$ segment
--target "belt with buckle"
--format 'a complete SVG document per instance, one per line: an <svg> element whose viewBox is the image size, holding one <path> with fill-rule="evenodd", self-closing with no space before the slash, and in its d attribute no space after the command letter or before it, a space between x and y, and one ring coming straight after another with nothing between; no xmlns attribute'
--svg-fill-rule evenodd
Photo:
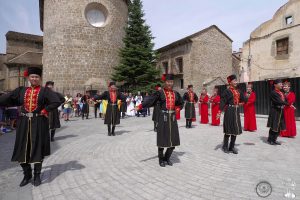
<svg viewBox="0 0 300 200"><path fill-rule="evenodd" d="M238 108L240 106L238 105L232 105L230 104L227 106L232 107Z"/></svg>
<svg viewBox="0 0 300 200"><path fill-rule="evenodd" d="M43 116L41 114L35 113L21 113L21 116L25 116L29 118L37 117L38 116Z"/></svg>
<svg viewBox="0 0 300 200"><path fill-rule="evenodd" d="M162 110L163 114L164 113L170 114L175 113L175 110L166 110L168 111Z"/></svg>

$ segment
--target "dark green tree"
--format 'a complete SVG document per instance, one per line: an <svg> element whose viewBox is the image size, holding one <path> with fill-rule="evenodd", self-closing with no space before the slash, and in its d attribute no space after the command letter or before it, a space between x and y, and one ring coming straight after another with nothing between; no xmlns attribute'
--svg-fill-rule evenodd
<svg viewBox="0 0 300 200"><path fill-rule="evenodd" d="M125 28L126 34L123 40L124 46L120 51L120 58L121 56L120 64L114 68L114 72L112 75L112 80L119 82L123 82L125 88L132 92L136 92L139 91L144 92L148 92L152 90L156 84L160 82L159 78L159 70L156 69L156 64L157 54L154 50L154 43L151 41L155 38L152 35L150 28L145 22L144 17L143 6L141 0L133 0L129 2L129 15L127 27Z"/></svg>

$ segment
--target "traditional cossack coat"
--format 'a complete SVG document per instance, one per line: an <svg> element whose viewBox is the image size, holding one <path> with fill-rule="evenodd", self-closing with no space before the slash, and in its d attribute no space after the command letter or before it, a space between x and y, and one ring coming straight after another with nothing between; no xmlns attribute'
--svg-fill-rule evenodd
<svg viewBox="0 0 300 200"><path fill-rule="evenodd" d="M183 96L183 100L185 103L185 118L188 119L194 119L196 118L195 103L199 102L198 101L198 95L197 97L196 93L192 92L186 92Z"/></svg>
<svg viewBox="0 0 300 200"><path fill-rule="evenodd" d="M58 109L53 109L55 110L50 111L48 115L49 122L49 126L50 130L57 129L55 128L59 128L61 127L59 115ZM60 102L62 105L65 101L65 99L63 95L57 92L53 92L56 93L60 100Z"/></svg>
<svg viewBox="0 0 300 200"><path fill-rule="evenodd" d="M179 106L181 110L183 107L183 102L182 98L178 92L171 90L163 89L158 91L150 98L144 101L141 105L141 108L152 107L158 104L159 106L159 117L157 131L157 146L162 148L180 146L180 140L178 126L176 118L176 114L175 107Z"/></svg>
<svg viewBox="0 0 300 200"><path fill-rule="evenodd" d="M274 89L270 94L271 106L268 119L267 127L271 128L273 132L278 132L286 129L286 126L284 118L284 106L288 106L288 103L284 95L281 91Z"/></svg>
<svg viewBox="0 0 300 200"><path fill-rule="evenodd" d="M58 108L61 102L57 94L52 91L48 88L46 88L39 86L33 87L20 87L16 89L10 93L0 96L0 106L21 106L21 112L20 117L17 122L16 137L12 159L12 161L17 161L21 163L39 163L43 161L44 157L50 155L50 146L49 123L47 116L46 118L47 113Z"/></svg>
<svg viewBox="0 0 300 200"><path fill-rule="evenodd" d="M121 101L123 104L126 100L126 97L119 92L106 91L100 95L95 97L95 100L106 100L108 101L106 113L105 117L104 124L112 125L114 126L120 124L120 111L118 107L118 100L122 100Z"/></svg>
<svg viewBox="0 0 300 200"><path fill-rule="evenodd" d="M235 89L232 86L224 91L221 97L220 108L221 111L225 111L223 125L223 130L224 134L229 135L238 135L242 134L242 129L240 115L240 103L244 103L245 101L244 95L239 90Z"/></svg>

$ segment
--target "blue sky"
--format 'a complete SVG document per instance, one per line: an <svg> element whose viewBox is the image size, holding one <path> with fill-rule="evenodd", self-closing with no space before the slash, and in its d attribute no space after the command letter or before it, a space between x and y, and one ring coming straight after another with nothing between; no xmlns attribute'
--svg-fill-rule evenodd
<svg viewBox="0 0 300 200"><path fill-rule="evenodd" d="M145 16L147 23L151 28L155 40L156 48L161 47L205 28L211 25L215 24L229 36L234 41L233 46L233 50L237 50L248 39L251 32L262 23L272 18L277 9L289 0L143 0ZM0 9L0 53L4 53L6 47L5 36L6 32L10 30L27 33L42 35L39 25L39 15L38 0L1 0Z"/></svg>

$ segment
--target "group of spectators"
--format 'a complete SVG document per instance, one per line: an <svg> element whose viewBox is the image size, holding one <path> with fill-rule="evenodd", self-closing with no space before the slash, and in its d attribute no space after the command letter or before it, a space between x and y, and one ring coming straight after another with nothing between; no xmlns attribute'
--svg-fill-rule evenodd
<svg viewBox="0 0 300 200"><path fill-rule="evenodd" d="M106 109L108 103L106 100L98 101L94 100L93 96L88 92L84 94L78 93L74 98L69 94L65 94L65 101L58 109L60 114L60 118L64 119L64 121L69 121L71 117L80 117L83 119L88 119L89 117L90 107L93 107L94 113L95 118L100 118L105 119ZM150 116L150 109L143 109L137 112L135 109L135 107L142 103L145 98L150 98L147 92L143 97L139 91L136 95L126 92L122 94L126 97L126 102L118 102L120 111L123 119L126 116L130 117L137 116ZM18 107L0 107L0 134L10 132L14 130L16 126L16 121L18 118L20 112ZM4 94L4 92L0 92L0 95Z"/></svg>

